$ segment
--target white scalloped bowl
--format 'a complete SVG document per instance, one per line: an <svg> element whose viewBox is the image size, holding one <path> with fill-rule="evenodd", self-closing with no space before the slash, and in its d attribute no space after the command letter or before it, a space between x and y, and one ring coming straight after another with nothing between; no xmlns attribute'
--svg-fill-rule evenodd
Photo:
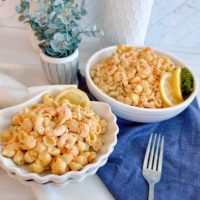
<svg viewBox="0 0 200 200"><path fill-rule="evenodd" d="M0 153L0 166L9 173L13 173L19 178L25 181L29 180L33 180L40 184L51 182L58 184L67 183L68 181L75 180L79 181L84 179L86 176L94 174L99 168L105 164L109 156L112 152L117 142L117 135L119 130L116 123L116 119L115 115L111 112L111 108L108 104L101 102L94 102L93 100L92 105L94 110L99 116L103 118L108 122L108 126L107 131L104 136L105 142L101 150L97 154L97 158L95 162L87 165L83 167L80 171L73 171L67 172L63 175L58 175L43 173L45 174L38 174L29 172L26 167L20 167L15 164L12 159L4 157ZM28 106L39 101L44 92L31 99L19 105L4 109L0 111L0 132L8 128L11 122L11 117L16 113L22 110ZM55 88L47 91L55 92ZM3 148L0 146L0 150Z"/></svg>
<svg viewBox="0 0 200 200"><path fill-rule="evenodd" d="M93 169L95 170L91 170L85 173L84 176L83 176L79 179L68 179L68 181L63 183L48 182L43 184L39 184L42 185L44 185L49 184L53 186L60 187L64 187L68 184L71 183L75 183L83 181L85 177L88 177L94 175L97 171L99 169ZM9 177L13 178L13 179L17 180L24 185L28 186L32 186L30 185L37 183L33 180L24 180L22 179L14 173L13 173L6 171ZM107 162L107 158L101 162L102 167L106 162Z"/></svg>
<svg viewBox="0 0 200 200"><path fill-rule="evenodd" d="M188 98L178 105L166 108L155 109L143 108L132 106L126 104L116 100L105 93L99 88L96 86L91 77L90 72L93 66L102 60L109 56L116 50L117 46L111 46L98 51L91 56L86 65L86 81L90 92L100 101L102 101L108 103L111 107L113 112L118 116L123 119L124 119L136 122L147 123L157 122L169 119L177 115L187 108L191 103L194 99L197 94L198 90L198 81L192 70L178 58L162 51L152 48L156 51L155 52L161 55L164 55L168 57L177 64L181 66L189 69L193 76L194 82L194 90ZM140 49L145 47L142 47L136 46L136 48Z"/></svg>

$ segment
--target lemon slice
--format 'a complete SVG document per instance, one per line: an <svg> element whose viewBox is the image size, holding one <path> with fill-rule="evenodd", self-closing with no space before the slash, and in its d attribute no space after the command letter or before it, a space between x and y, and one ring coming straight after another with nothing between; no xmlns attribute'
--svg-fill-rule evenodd
<svg viewBox="0 0 200 200"><path fill-rule="evenodd" d="M174 94L179 101L182 102L183 100L181 88L181 68L176 68L172 73L172 83Z"/></svg>
<svg viewBox="0 0 200 200"><path fill-rule="evenodd" d="M59 102L60 101L64 99L70 100L68 101L73 104L80 105L81 107L85 107L89 108L91 107L91 103L86 93L79 89L75 88L68 88L64 90L59 93L55 96L55 100Z"/></svg>
<svg viewBox="0 0 200 200"><path fill-rule="evenodd" d="M168 72L164 73L161 77L160 84L160 89L161 97L165 106L173 106L179 104L181 101L177 98L177 94L175 94L174 89L174 81L173 79L174 77L172 72Z"/></svg>

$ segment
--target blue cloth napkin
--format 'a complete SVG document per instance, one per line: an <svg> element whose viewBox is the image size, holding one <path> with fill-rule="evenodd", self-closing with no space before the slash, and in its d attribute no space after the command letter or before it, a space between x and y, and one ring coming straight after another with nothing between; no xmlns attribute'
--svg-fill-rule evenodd
<svg viewBox="0 0 200 200"><path fill-rule="evenodd" d="M120 119L117 121L120 131L118 135L118 142L108 160L105 166L99 169L98 174L115 199L120 200L144 200L148 199L148 185L142 175L142 167L148 141L151 133L158 133L164 135L165 139L164 153L162 173L161 181L155 185L155 200L200 200L200 112L196 99L186 110L179 115L169 120L157 123L143 124L130 122ZM80 87L87 92L88 91L83 78L80 82ZM93 98L91 94L89 98Z"/></svg>

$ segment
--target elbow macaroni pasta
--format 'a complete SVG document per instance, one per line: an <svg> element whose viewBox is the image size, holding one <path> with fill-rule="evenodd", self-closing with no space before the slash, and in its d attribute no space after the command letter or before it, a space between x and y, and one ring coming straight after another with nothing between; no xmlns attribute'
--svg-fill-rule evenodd
<svg viewBox="0 0 200 200"><path fill-rule="evenodd" d="M95 161L96 153L100 150L103 143L103 136L106 132L107 122L99 117L91 108L86 108L79 105L72 104L66 99L56 101L54 97L49 93L44 95L39 103L29 106L19 113L18 113L12 117L12 123L8 130L4 131L1 135L1 142L3 146L2 155L9 158L12 158L15 163L20 166L24 165L28 165L28 169L32 172L37 173L41 173L49 169L52 174L61 175L68 171L72 170L74 171L81 170L86 165Z"/></svg>

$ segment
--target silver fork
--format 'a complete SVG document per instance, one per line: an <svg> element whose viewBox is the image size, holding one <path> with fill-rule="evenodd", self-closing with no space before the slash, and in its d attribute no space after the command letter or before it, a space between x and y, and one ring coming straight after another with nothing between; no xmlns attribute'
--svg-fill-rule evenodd
<svg viewBox="0 0 200 200"><path fill-rule="evenodd" d="M143 164L143 170L142 172L144 177L148 183L149 185L149 195L148 200L154 200L154 185L160 181L162 169L163 154L164 142L164 136L158 135L158 139L156 141L157 135L156 133L153 137L153 134L151 134L147 148ZM156 147L156 152L155 149L155 145ZM153 143L152 145L152 141L153 139ZM155 155L154 153L155 151Z"/></svg>

